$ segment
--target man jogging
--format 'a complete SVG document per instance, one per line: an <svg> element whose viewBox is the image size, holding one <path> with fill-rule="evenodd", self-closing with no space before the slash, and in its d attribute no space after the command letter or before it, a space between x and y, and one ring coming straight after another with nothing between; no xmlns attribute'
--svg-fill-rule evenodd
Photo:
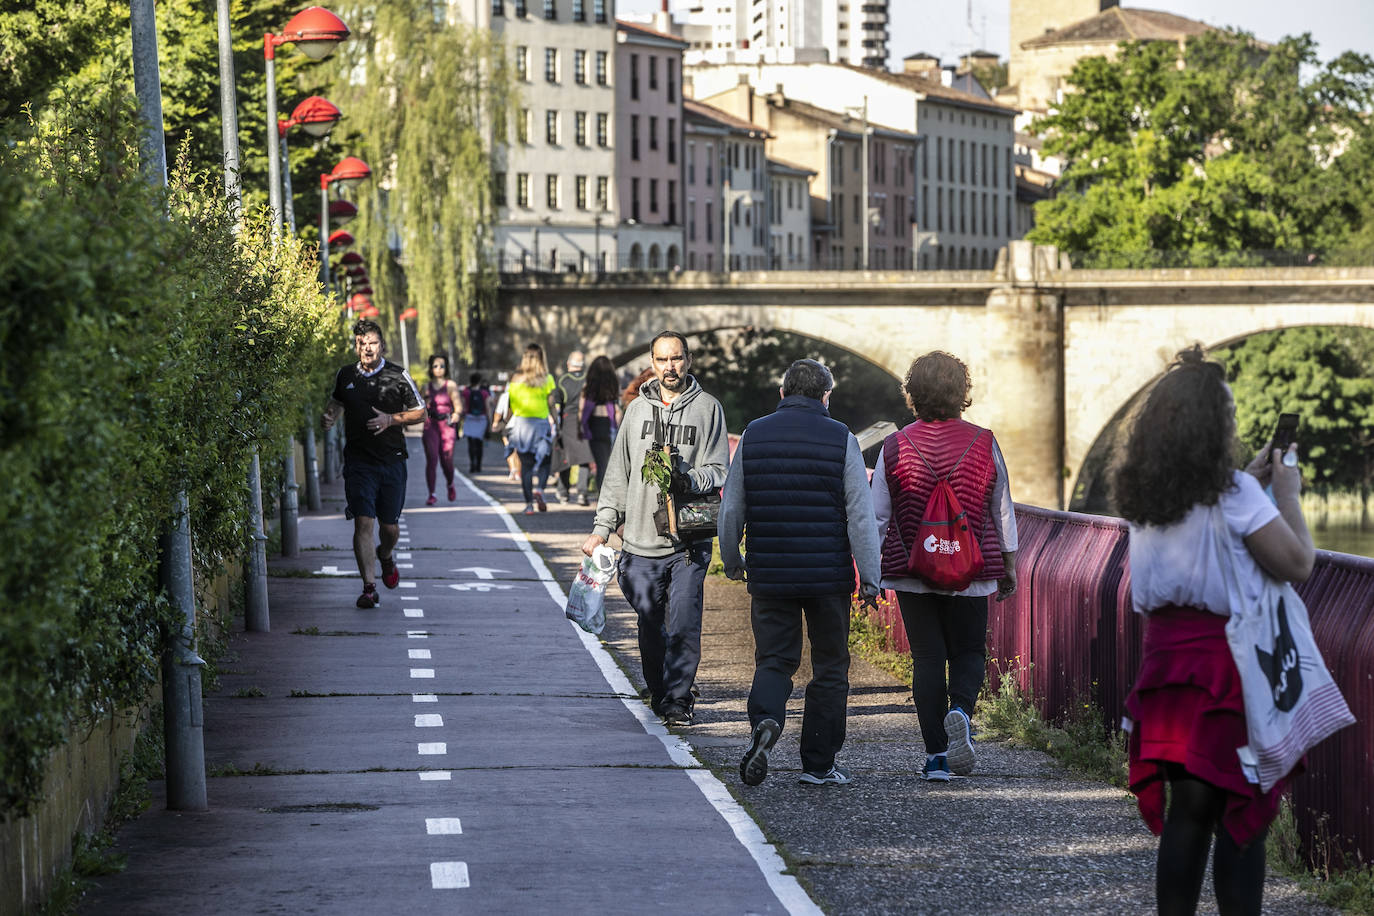
<svg viewBox="0 0 1374 916"><path fill-rule="evenodd" d="M739 441L725 487L719 525L721 555L728 578L748 580L757 666L747 708L753 734L739 769L746 785L759 785L767 776L768 754L782 730L793 677L801 661L803 616L810 642L813 676L806 690L800 742L804 785L843 785L852 781L849 772L834 763L845 739L849 665L848 632L856 563L864 598L878 595L880 548L865 466L857 440L827 409L833 382L829 369L812 359L796 360L785 374L776 411L751 423ZM741 534L747 539L745 559L739 553Z"/></svg>
<svg viewBox="0 0 1374 916"><path fill-rule="evenodd" d="M404 367L386 361L380 325L365 319L355 322L353 331L358 363L340 368L323 419L323 428L329 430L342 412L345 422L344 476L347 512L354 522L353 548L364 585L356 606L365 609L380 605L373 567L380 561L383 583L393 590L399 583L399 572L391 554L399 537L399 522L407 481L407 456L402 427L422 420L426 411L420 393ZM374 524L380 530L380 548L375 542Z"/></svg>
<svg viewBox="0 0 1374 916"><path fill-rule="evenodd" d="M641 474L647 451L661 451L666 444L675 450L672 469L673 491L678 496L709 493L723 484L728 464L728 442L723 409L688 373L692 361L685 337L677 332L664 331L650 344L654 378L645 383L626 409L610 458L598 501L593 531L583 544L583 552L590 556L623 523L623 548L618 567L621 590L637 613L641 663L653 710L670 726L689 726L694 718L692 687L699 662L704 580L711 557L713 534L685 540L673 537L655 523L655 512L667 523L658 485L644 482Z"/></svg>

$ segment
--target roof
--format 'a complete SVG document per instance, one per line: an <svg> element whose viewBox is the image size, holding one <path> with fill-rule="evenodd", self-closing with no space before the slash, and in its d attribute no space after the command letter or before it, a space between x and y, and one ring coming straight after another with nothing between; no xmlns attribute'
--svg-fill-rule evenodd
<svg viewBox="0 0 1374 916"><path fill-rule="evenodd" d="M927 53L929 52L917 52L903 57L903 60L918 60L925 59L938 60L940 59L938 55Z"/></svg>
<svg viewBox="0 0 1374 916"><path fill-rule="evenodd" d="M944 86L942 83L919 74L894 72L880 69L854 66L849 64L836 64L881 80L903 87L933 99L961 106L1001 115L1015 115L1019 109L998 103L962 90Z"/></svg>
<svg viewBox="0 0 1374 916"><path fill-rule="evenodd" d="M839 113L790 98L785 98L783 107L795 115L838 131L860 137L863 125L862 117ZM871 131L909 139L914 137L910 132L880 124L870 118L868 124Z"/></svg>
<svg viewBox="0 0 1374 916"><path fill-rule="evenodd" d="M617 18L616 25L619 30L635 33L645 37L671 42L685 48L690 47L690 43L678 36L656 30L639 23Z"/></svg>
<svg viewBox="0 0 1374 916"><path fill-rule="evenodd" d="M1161 11L1112 7L1096 15L1021 43L1022 49L1033 49L1065 44L1096 43L1118 43L1124 41L1178 40L1216 30L1213 26L1200 21Z"/></svg>
<svg viewBox="0 0 1374 916"><path fill-rule="evenodd" d="M756 132L763 136L769 136L768 131L761 126L740 118L713 106L697 100L684 97L682 101L685 121L705 121L735 131Z"/></svg>
<svg viewBox="0 0 1374 916"><path fill-rule="evenodd" d="M773 156L766 156L767 166L771 169L775 168L780 171L794 173L800 175L817 175L818 171L805 166L796 164Z"/></svg>

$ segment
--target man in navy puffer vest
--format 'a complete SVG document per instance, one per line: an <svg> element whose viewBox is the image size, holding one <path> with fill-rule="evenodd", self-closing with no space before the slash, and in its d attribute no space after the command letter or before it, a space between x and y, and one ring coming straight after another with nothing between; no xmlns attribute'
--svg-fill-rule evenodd
<svg viewBox="0 0 1374 916"><path fill-rule="evenodd" d="M785 375L776 412L751 423L741 438L725 484L719 524L720 550L728 577L747 580L752 600L751 617L756 646L756 671L747 706L753 735L739 771L745 784L757 785L766 778L768 754L781 731L793 677L801 661L803 614L810 639L813 677L806 690L801 738L802 784L844 785L851 775L834 763L845 737L849 663L848 630L856 564L864 596L877 596L880 573L880 551L866 471L857 441L843 424L830 418L827 408L834 382L829 369L812 359L795 361ZM746 559L739 554L741 534L745 540Z"/></svg>

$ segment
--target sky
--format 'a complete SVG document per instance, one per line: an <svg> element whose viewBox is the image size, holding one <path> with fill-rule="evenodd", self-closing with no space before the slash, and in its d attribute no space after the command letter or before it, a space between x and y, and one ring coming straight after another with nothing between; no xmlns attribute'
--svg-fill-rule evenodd
<svg viewBox="0 0 1374 916"><path fill-rule="evenodd" d="M1267 41L1311 31L1322 60L1328 60L1348 49L1374 56L1374 4L1369 0L1305 0L1301 4L1286 0L1144 0L1138 3L1127 0L1122 6L1163 10L1221 27L1235 26ZM889 0L890 24L889 66L895 68L903 57L918 51L936 54L949 64L968 50L976 48L992 51L1004 58L1009 54L1008 21L1010 0ZM617 0L617 14L648 13L660 9L660 0Z"/></svg>

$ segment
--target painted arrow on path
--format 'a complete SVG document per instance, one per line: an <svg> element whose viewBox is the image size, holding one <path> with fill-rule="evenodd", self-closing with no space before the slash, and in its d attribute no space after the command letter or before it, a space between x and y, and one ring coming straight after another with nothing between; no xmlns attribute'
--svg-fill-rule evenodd
<svg viewBox="0 0 1374 916"><path fill-rule="evenodd" d="M481 567L468 567L466 568L452 569L453 572L470 572L476 575L477 578L483 580L490 580L494 578L494 573L504 573L508 571L500 569Z"/></svg>
<svg viewBox="0 0 1374 916"><path fill-rule="evenodd" d="M468 591L487 592L495 590L501 590L522 589L524 586L502 583L470 582L466 583L449 584L445 587L460 591Z"/></svg>

